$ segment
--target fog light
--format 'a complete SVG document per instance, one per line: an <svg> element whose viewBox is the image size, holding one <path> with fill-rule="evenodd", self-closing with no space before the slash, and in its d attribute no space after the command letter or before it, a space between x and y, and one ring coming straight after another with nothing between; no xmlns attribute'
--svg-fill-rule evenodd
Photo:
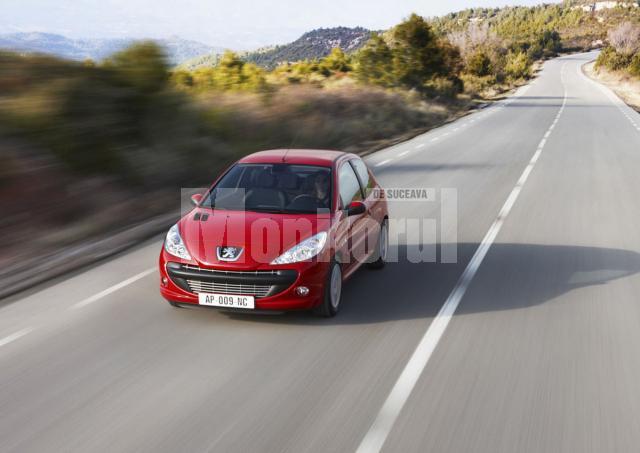
<svg viewBox="0 0 640 453"><path fill-rule="evenodd" d="M296 293L300 296L307 296L309 293L309 288L304 286L300 286L296 288Z"/></svg>
<svg viewBox="0 0 640 453"><path fill-rule="evenodd" d="M161 282L162 286L167 286L168 282L168 281L167 277L162 277Z"/></svg>

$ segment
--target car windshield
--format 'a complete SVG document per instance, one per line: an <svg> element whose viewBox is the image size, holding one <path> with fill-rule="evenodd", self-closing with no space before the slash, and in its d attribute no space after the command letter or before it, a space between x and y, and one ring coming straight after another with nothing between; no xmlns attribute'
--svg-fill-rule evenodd
<svg viewBox="0 0 640 453"><path fill-rule="evenodd" d="M242 210L277 213L309 213L328 212L331 206L332 183L331 169L327 167L281 163L275 164L237 164L228 171L208 194L201 206L219 209L232 210Z"/></svg>

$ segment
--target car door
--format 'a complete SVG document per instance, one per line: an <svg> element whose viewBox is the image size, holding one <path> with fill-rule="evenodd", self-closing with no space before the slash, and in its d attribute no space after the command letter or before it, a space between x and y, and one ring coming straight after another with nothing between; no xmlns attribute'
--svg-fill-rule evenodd
<svg viewBox="0 0 640 453"><path fill-rule="evenodd" d="M384 214L383 212L384 208L383 203L379 197L379 193L375 193L376 185L375 181L365 163L359 158L355 158L349 161L355 171L360 183L362 191L364 195L364 203L367 209L365 215L366 218L359 224L366 239L366 254L368 255L372 253L377 245L380 227Z"/></svg>
<svg viewBox="0 0 640 453"><path fill-rule="evenodd" d="M338 229L343 231L339 236L340 248L344 250L343 262L345 265L345 274L358 267L359 263L364 255L365 251L365 238L363 224L366 218L366 213L349 216L347 216L346 210L352 201L362 201L364 199L360 183L353 168L349 162L345 161L340 166L338 170L338 186L340 207L343 211L342 224Z"/></svg>

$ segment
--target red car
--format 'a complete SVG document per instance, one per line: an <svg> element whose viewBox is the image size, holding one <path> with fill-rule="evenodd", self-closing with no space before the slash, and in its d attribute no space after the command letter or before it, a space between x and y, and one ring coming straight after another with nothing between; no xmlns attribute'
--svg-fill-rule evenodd
<svg viewBox="0 0 640 453"><path fill-rule="evenodd" d="M323 316L334 316L339 310L343 282L365 263L374 268L384 267L388 248L388 211L383 192L363 161L356 155L337 151L299 150L270 150L249 155L227 169L204 195L198 194L191 198L196 207L169 230L160 255L161 295L175 306L191 304L230 309L236 311L281 311L299 309L310 309Z"/></svg>

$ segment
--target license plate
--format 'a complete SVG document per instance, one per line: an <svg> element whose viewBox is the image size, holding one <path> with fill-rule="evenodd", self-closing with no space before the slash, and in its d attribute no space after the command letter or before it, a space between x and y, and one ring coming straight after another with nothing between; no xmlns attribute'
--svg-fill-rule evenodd
<svg viewBox="0 0 640 453"><path fill-rule="evenodd" d="M198 296L200 305L204 305L211 306L231 308L254 309L254 296L234 295L217 294L207 293L199 293Z"/></svg>

